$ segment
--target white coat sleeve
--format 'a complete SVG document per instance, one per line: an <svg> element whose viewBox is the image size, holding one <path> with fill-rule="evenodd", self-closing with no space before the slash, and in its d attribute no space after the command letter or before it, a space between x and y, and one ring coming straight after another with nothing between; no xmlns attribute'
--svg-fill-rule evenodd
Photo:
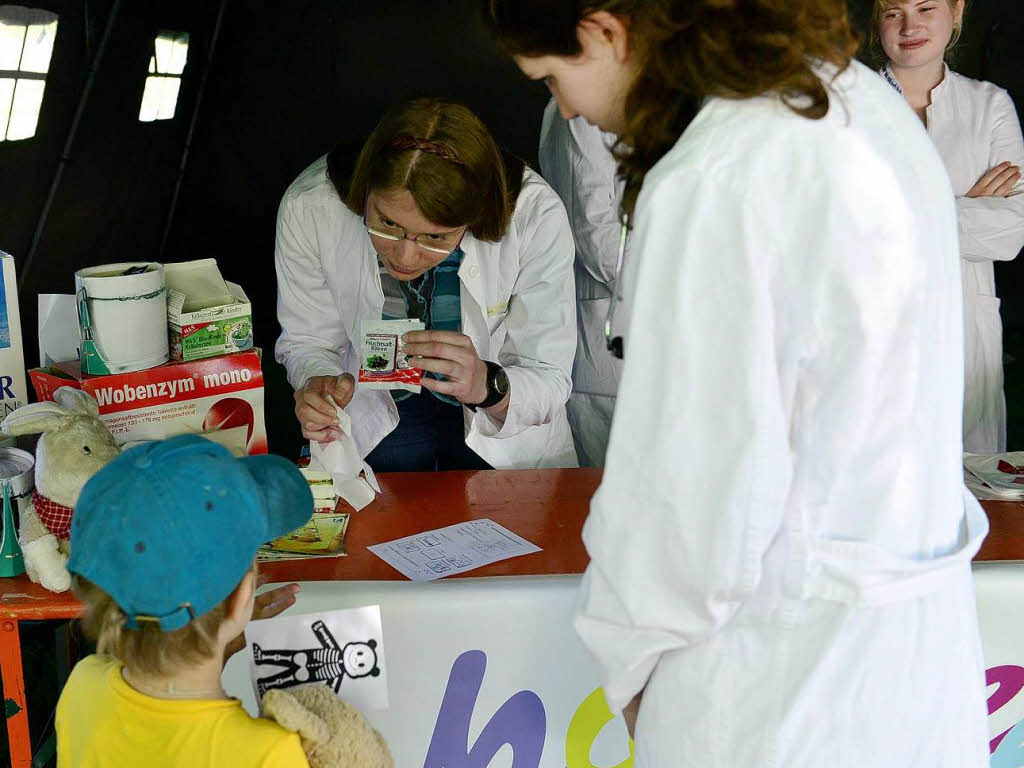
<svg viewBox="0 0 1024 768"><path fill-rule="evenodd" d="M957 197L957 205L961 255L967 261L1008 261L1014 259L1024 245L1024 183L1020 182L1009 197ZM1011 97L1000 88L994 97L992 139L989 163L990 168L1006 160L1024 169L1024 142L1018 117Z"/></svg>
<svg viewBox="0 0 1024 768"><path fill-rule="evenodd" d="M483 436L501 439L519 434L529 427L548 424L563 410L572 388L571 375L577 340L573 265L574 251L573 240L563 205L553 193L549 193L525 222L520 238L520 268L504 321L506 332L497 360L505 369L510 383L510 402L504 423L499 426L481 409L475 415L475 424Z"/></svg>
<svg viewBox="0 0 1024 768"><path fill-rule="evenodd" d="M631 318L625 344L625 362L603 479L583 532L591 561L583 579L575 627L599 664L605 693L613 712L623 708L645 685L661 655L704 641L728 621L759 584L764 553L781 524L792 468L776 350L777 321L770 264L777 260L766 226L759 226L738 191L725 189L708 180L679 171L658 183L640 203L632 257L626 264L625 289L632 297Z"/></svg>
<svg viewBox="0 0 1024 768"><path fill-rule="evenodd" d="M559 115L556 106L554 113L545 115L539 151L543 174L565 204L581 265L598 281L609 287L616 275L619 240L621 229L619 214L622 184L617 180L617 163L608 145L613 139L580 118L568 122Z"/></svg>
<svg viewBox="0 0 1024 768"><path fill-rule="evenodd" d="M599 129L578 118L570 122L569 127L575 146L574 156L575 162L571 198L567 207L571 225L577 240L578 249L584 254L583 265L592 276L609 287L615 280L621 225L619 216L623 185L617 180L617 163L607 143L609 139Z"/></svg>
<svg viewBox="0 0 1024 768"><path fill-rule="evenodd" d="M333 299L316 245L310 212L303 209L298 201L286 197L279 209L276 234L275 261L278 290L277 314L282 331L275 348L275 357L286 369L289 382L297 390L312 376L339 375L344 372L342 353L350 343Z"/></svg>

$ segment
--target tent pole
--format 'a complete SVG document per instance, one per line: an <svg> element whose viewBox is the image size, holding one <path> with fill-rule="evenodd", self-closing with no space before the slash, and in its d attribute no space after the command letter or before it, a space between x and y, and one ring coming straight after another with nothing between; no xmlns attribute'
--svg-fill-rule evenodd
<svg viewBox="0 0 1024 768"><path fill-rule="evenodd" d="M166 220L159 251L158 261L162 262L164 257L168 241L175 216L192 144L214 54L217 45L228 0L221 0L221 2L207 55L205 66L197 93L189 127L179 164L175 185Z"/></svg>
<svg viewBox="0 0 1024 768"><path fill-rule="evenodd" d="M32 240L24 262L19 268L18 283L19 290L23 287L35 256L54 200L62 178L64 170L71 156L71 150L101 62L108 44L114 24L121 8L121 0L114 0L101 41L94 57L73 118L58 165L45 202L42 208Z"/></svg>

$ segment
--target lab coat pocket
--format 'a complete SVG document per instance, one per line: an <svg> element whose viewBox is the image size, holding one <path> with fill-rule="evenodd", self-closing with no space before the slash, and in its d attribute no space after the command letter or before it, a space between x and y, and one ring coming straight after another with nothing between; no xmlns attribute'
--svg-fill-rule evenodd
<svg viewBox="0 0 1024 768"><path fill-rule="evenodd" d="M623 363L608 352L605 334L605 324L612 299L607 296L598 298L577 299L578 333L578 347L573 369L573 389L577 392L608 396L616 396Z"/></svg>
<svg viewBox="0 0 1024 768"><path fill-rule="evenodd" d="M999 312L1000 300L994 296L976 294L967 297L964 308L965 324L964 352L965 362L964 428L966 442L970 443L972 438L988 437L983 442L989 451L997 451L996 440L1003 418L1002 329ZM968 448L977 452L979 446L973 445Z"/></svg>
<svg viewBox="0 0 1024 768"><path fill-rule="evenodd" d="M961 524L961 542L948 553L935 557L917 559L893 553L878 544L865 541L812 538L807 541L808 573L804 583L803 597L824 599L860 607L875 606L922 597L942 589L953 579L969 574L971 561L988 531L988 520L977 501L964 490L964 518Z"/></svg>
<svg viewBox="0 0 1024 768"><path fill-rule="evenodd" d="M1002 331L999 311L1001 302L997 297L978 294L967 298L964 306L965 328L965 367L969 374L973 371L983 372L990 369L994 363L998 362L1001 369L1001 343Z"/></svg>
<svg viewBox="0 0 1024 768"><path fill-rule="evenodd" d="M492 352L491 359L496 361L497 354L500 350L507 335L507 331L505 323L508 313L508 303L505 302L494 306L488 307L486 319L490 337L490 344Z"/></svg>

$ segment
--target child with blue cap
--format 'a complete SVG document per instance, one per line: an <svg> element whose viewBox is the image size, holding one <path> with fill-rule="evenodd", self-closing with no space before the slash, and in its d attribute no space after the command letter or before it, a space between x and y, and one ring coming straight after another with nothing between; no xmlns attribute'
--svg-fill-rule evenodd
<svg viewBox="0 0 1024 768"><path fill-rule="evenodd" d="M295 584L275 591L261 601L256 598L255 552L262 543L302 526L312 516L312 497L301 472L284 458L267 455L235 459L226 449L199 436L187 435L129 450L113 460L87 483L76 505L71 531L72 551L68 565L78 597L86 604L85 629L97 643L98 654L83 659L73 670L57 707L58 764L65 768L145 765L149 768L201 768L205 766L288 768L308 766L297 735L266 719L253 718L219 684L225 659L244 645L239 640L251 616L272 616L293 600Z"/></svg>

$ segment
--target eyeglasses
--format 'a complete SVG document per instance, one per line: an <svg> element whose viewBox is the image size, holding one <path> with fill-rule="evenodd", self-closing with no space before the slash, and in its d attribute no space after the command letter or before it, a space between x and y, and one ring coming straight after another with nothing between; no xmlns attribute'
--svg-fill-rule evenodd
<svg viewBox="0 0 1024 768"><path fill-rule="evenodd" d="M438 236L424 233L412 236L405 232L393 231L389 232L364 223L367 232L374 236L391 241L399 242L406 239L410 240L423 250L433 253L449 255L456 249L458 244L448 245L442 240L434 239Z"/></svg>
<svg viewBox="0 0 1024 768"><path fill-rule="evenodd" d="M623 359L624 353L624 344L622 335L613 336L613 323L617 304L624 300L620 289L621 275L627 238L629 215L623 212L614 286L612 298L606 318L605 325L605 334L607 350L616 358Z"/></svg>
<svg viewBox="0 0 1024 768"><path fill-rule="evenodd" d="M423 233L411 236L406 232L397 226L384 229L378 226L371 226L367 221L367 213L369 202L369 194L367 194L364 204L363 223L364 227L370 235L394 242L399 242L408 238L421 249L429 252L449 256L458 248L465 233L465 228L454 243L445 242L445 237L430 233Z"/></svg>

